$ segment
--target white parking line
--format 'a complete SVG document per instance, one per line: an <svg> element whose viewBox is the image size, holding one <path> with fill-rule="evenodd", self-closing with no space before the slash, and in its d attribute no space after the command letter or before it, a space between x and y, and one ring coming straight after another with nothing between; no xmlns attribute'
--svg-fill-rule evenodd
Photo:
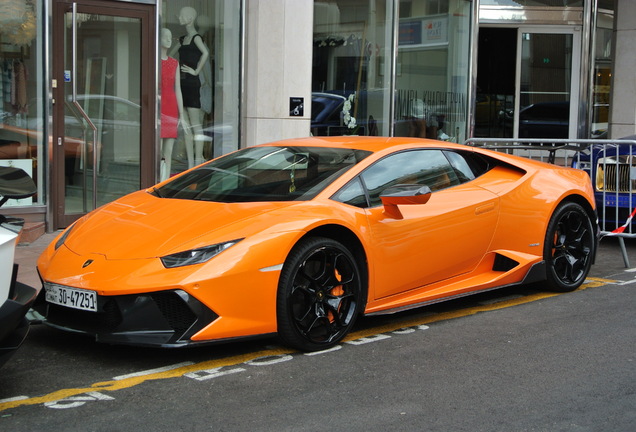
<svg viewBox="0 0 636 432"><path fill-rule="evenodd" d="M28 399L30 398L27 396L18 396L16 397L8 398L4 399L0 399L0 405L1 403L18 401Z"/></svg>
<svg viewBox="0 0 636 432"><path fill-rule="evenodd" d="M624 281L620 281L612 282L611 285L617 285L622 286L634 284L636 283L636 279L631 279L633 280Z"/></svg>
<svg viewBox="0 0 636 432"><path fill-rule="evenodd" d="M160 368L153 369L120 376L114 377L113 380L117 381L135 377L144 376L168 371L182 367L187 366L193 365L194 362L189 361L181 363Z"/></svg>

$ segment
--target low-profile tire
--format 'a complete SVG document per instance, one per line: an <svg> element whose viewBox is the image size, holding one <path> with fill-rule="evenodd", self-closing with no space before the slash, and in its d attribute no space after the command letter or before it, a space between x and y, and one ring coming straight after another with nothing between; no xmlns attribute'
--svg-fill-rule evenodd
<svg viewBox="0 0 636 432"><path fill-rule="evenodd" d="M579 204L572 202L566 202L558 206L548 225L544 245L544 257L546 265L547 281L547 288L552 291L561 292L566 292L575 290L584 282L590 269L593 259L596 235L589 215Z"/></svg>
<svg viewBox="0 0 636 432"><path fill-rule="evenodd" d="M284 264L278 286L277 303L278 335L284 344L303 351L315 351L327 349L341 341L353 326L362 304L362 280L358 265L352 253L340 242L328 238L318 237L311 237L302 240L293 248Z"/></svg>

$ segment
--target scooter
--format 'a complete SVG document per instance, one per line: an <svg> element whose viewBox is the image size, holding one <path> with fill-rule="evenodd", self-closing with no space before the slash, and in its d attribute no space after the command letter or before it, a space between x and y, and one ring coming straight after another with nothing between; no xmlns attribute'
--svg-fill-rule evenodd
<svg viewBox="0 0 636 432"><path fill-rule="evenodd" d="M39 293L40 289L31 287L17 281L18 265L14 263L15 251L19 237L24 225L24 220L19 218L5 216L0 214L0 366L2 366L20 346L28 334L29 328L29 322L25 316ZM33 196L37 190L35 183L26 172L18 168L0 166L0 207L10 199L21 199Z"/></svg>

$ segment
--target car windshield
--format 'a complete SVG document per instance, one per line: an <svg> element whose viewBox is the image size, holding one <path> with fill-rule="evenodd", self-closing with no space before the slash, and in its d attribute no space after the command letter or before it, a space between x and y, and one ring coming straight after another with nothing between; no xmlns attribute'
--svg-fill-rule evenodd
<svg viewBox="0 0 636 432"><path fill-rule="evenodd" d="M268 146L247 148L212 161L193 170L154 190L153 194L159 197L232 203L238 202L293 201L311 199L342 174L369 155L368 151L339 148L311 147L279 147Z"/></svg>

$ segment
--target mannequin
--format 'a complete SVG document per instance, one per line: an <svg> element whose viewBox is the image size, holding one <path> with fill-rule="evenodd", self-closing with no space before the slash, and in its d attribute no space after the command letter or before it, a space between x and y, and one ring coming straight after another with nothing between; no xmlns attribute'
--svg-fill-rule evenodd
<svg viewBox="0 0 636 432"><path fill-rule="evenodd" d="M180 24L185 26L186 34L179 38L180 43L179 52L181 87L186 116L192 132L186 136L186 149L189 167L200 164L204 161L203 154L203 147L205 140L202 129L202 124L204 113L201 108L200 97L201 80L199 76L209 56L209 52L203 41L202 37L198 34L195 25L197 13L193 7L184 7L180 10L179 17Z"/></svg>
<svg viewBox="0 0 636 432"><path fill-rule="evenodd" d="M177 60L168 56L168 50L172 44L172 34L169 29L163 28L160 35L161 47L161 99L161 152L163 164L160 181L162 181L168 178L171 173L172 154L175 141L178 135L178 124L180 120L186 136L191 135L190 128L184 110L183 101L180 83L180 73Z"/></svg>

